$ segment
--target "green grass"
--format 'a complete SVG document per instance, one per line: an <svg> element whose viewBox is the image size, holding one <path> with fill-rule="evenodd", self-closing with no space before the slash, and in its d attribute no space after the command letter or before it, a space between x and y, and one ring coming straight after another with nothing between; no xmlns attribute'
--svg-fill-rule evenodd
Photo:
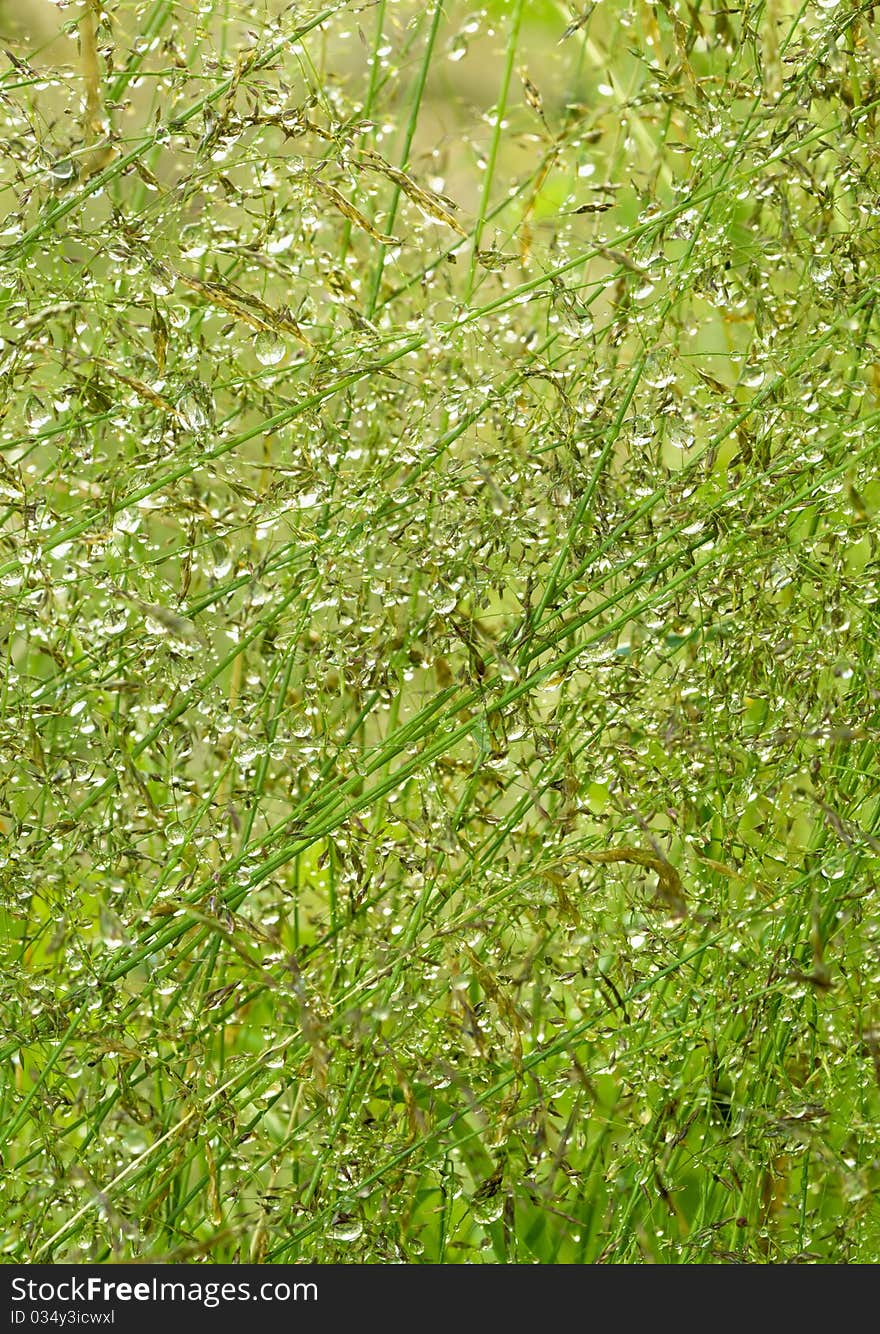
<svg viewBox="0 0 880 1334"><path fill-rule="evenodd" d="M3 117L0 522L0 943L2 970L0 1234L5 1261L530 1263L873 1263L880 1259L880 1100L877 516L880 390L876 304L880 34L871 5L750 3L735 12L702 5L507 3L297 7L88 1L31 26L4 7Z"/></svg>

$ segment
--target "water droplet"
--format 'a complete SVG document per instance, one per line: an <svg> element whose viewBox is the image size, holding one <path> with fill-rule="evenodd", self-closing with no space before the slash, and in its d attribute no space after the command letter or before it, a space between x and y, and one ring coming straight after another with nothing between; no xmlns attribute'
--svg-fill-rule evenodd
<svg viewBox="0 0 880 1334"><path fill-rule="evenodd" d="M675 449L684 451L690 449L694 443L694 435L683 422L676 422L671 425L667 435L667 440L670 446Z"/></svg>
<svg viewBox="0 0 880 1334"><path fill-rule="evenodd" d="M57 189L65 186L76 180L77 170L75 162L69 158L61 158L52 163L47 170L51 183Z"/></svg>
<svg viewBox="0 0 880 1334"><path fill-rule="evenodd" d="M30 430L35 433L40 431L52 418L52 413L37 396L32 394L28 398L25 403L24 412L25 419Z"/></svg>
<svg viewBox="0 0 880 1334"><path fill-rule="evenodd" d="M431 597L432 604L437 613L441 615L446 615L452 612L455 608L458 602L458 596L454 591L441 587L434 591Z"/></svg>
<svg viewBox="0 0 880 1334"><path fill-rule="evenodd" d="M339 1218L331 1225L328 1234L332 1239L340 1242L349 1243L356 1241L363 1234L364 1226L360 1220L349 1218Z"/></svg>
<svg viewBox="0 0 880 1334"><path fill-rule="evenodd" d="M190 387L181 397L177 404L177 408L185 426L194 434L202 434L207 430L211 423L212 414L210 393L205 386L199 384Z"/></svg>
<svg viewBox="0 0 880 1334"><path fill-rule="evenodd" d="M127 944L127 938L123 924L117 914L105 904L102 903L99 914L99 927L102 940L108 949L115 950Z"/></svg>
<svg viewBox="0 0 880 1334"><path fill-rule="evenodd" d="M161 265L156 264L151 267L149 285L152 292L158 296L166 296L173 290L175 282L174 278L170 271Z"/></svg>
<svg viewBox="0 0 880 1334"><path fill-rule="evenodd" d="M286 354L286 348L284 342L268 329L258 334L255 343L255 350L258 361L264 366L273 366L279 364L284 358Z"/></svg>
<svg viewBox="0 0 880 1334"><path fill-rule="evenodd" d="M501 1218L504 1209L505 1195L499 1191L487 1198L475 1201L472 1210L474 1220L483 1225L489 1225L496 1222Z"/></svg>

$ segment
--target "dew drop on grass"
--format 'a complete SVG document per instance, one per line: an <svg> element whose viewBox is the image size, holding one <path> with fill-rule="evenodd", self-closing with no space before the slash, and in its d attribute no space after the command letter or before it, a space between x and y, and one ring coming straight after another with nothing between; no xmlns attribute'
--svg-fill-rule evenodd
<svg viewBox="0 0 880 1334"><path fill-rule="evenodd" d="M76 163L71 158L61 158L54 161L48 169L48 175L52 184L57 188L67 186L76 179L77 173Z"/></svg>
<svg viewBox="0 0 880 1334"><path fill-rule="evenodd" d="M489 1225L498 1222L501 1218L504 1211L505 1197L504 1193L499 1191L485 1199L478 1200L473 1203L471 1212L474 1219L478 1224Z"/></svg>
<svg viewBox="0 0 880 1334"><path fill-rule="evenodd" d="M177 410L185 426L195 435L203 435L211 424L211 416L207 401L208 395L201 386L197 389L187 390L181 397L177 405Z"/></svg>
<svg viewBox="0 0 880 1334"><path fill-rule="evenodd" d="M175 282L173 274L163 266L154 263L150 270L149 286L154 295L161 296L166 296L171 293L174 288Z"/></svg>
<svg viewBox="0 0 880 1334"><path fill-rule="evenodd" d="M262 331L256 335L255 344L255 353L258 360L263 366L271 366L278 365L284 358L286 354L285 342L276 335L269 331Z"/></svg>
<svg viewBox="0 0 880 1334"><path fill-rule="evenodd" d="M116 950L127 944L127 937L125 929L119 916L105 904L101 904L99 919L101 937L107 949Z"/></svg>
<svg viewBox="0 0 880 1334"><path fill-rule="evenodd" d="M52 420L52 411L33 393L27 398L24 408L24 417L31 433L37 433Z"/></svg>
<svg viewBox="0 0 880 1334"><path fill-rule="evenodd" d="M337 1219L328 1230L328 1236L335 1241L345 1243L352 1243L361 1237L364 1231L364 1225L360 1220L352 1219Z"/></svg>

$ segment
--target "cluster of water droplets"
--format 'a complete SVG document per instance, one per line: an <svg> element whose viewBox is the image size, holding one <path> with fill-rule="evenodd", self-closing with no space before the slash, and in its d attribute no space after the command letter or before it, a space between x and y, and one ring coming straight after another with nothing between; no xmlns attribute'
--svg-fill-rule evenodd
<svg viewBox="0 0 880 1334"><path fill-rule="evenodd" d="M878 846L870 774L874 715L876 416L873 110L874 28L822 0L789 32L774 13L754 40L748 16L665 7L645 26L613 4L564 19L525 4L291 8L262 19L203 0L196 17L174 5L104 4L93 30L60 3L65 30L48 54L19 37L4 78L6 220L0 234L2 315L0 877L9 1131L17 1170L2 1182L5 1252L11 1260L141 1258L565 1261L685 1257L713 1245L742 1259L793 1258L819 1243L827 1200L868 1200L877 1148L867 1122L851 1143L845 1108L876 1099L875 1014L846 1007L878 982L866 905ZM129 1168L149 1150L157 1166L150 1191Z"/></svg>

